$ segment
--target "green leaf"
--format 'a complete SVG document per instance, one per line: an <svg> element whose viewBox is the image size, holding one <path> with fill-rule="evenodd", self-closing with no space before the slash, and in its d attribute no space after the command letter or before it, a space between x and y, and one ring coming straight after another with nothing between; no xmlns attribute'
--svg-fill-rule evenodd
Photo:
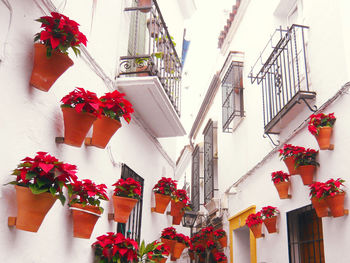
<svg viewBox="0 0 350 263"><path fill-rule="evenodd" d="M37 174L33 172L29 171L28 171L26 175L26 179L29 180L30 180L35 177L37 176ZM40 185L39 186L40 188Z"/></svg>
<svg viewBox="0 0 350 263"><path fill-rule="evenodd" d="M32 193L35 194L40 194L46 192L48 192L48 189L46 188L40 189L38 186L34 185L30 185L29 188L30 188Z"/></svg>
<svg viewBox="0 0 350 263"><path fill-rule="evenodd" d="M70 184L66 185L66 186L68 190L68 194L70 198L71 197L73 193L73 188L71 184Z"/></svg>
<svg viewBox="0 0 350 263"><path fill-rule="evenodd" d="M61 193L58 197L58 198L61 202L63 206L64 205L66 200L65 196L62 194Z"/></svg>
<svg viewBox="0 0 350 263"><path fill-rule="evenodd" d="M54 187L50 187L50 189L49 190L52 195L55 195L56 193L56 189Z"/></svg>
<svg viewBox="0 0 350 263"><path fill-rule="evenodd" d="M42 178L37 178L36 182L39 187L40 188L46 184L47 184L46 180L45 180Z"/></svg>

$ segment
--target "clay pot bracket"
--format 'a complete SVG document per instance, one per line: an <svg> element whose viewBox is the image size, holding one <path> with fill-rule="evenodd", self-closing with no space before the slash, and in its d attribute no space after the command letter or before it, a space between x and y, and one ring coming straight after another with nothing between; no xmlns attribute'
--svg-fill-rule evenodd
<svg viewBox="0 0 350 263"><path fill-rule="evenodd" d="M16 223L17 217L8 217L8 226L13 226L11 227L16 226Z"/></svg>
<svg viewBox="0 0 350 263"><path fill-rule="evenodd" d="M345 216L349 215L349 209L344 209L344 215L347 215ZM325 217L332 217L332 215L331 211L328 211L328 215Z"/></svg>
<svg viewBox="0 0 350 263"><path fill-rule="evenodd" d="M64 142L64 137L55 137L55 143L59 144L63 144Z"/></svg>
<svg viewBox="0 0 350 263"><path fill-rule="evenodd" d="M288 194L288 197L284 198L279 198L282 199L291 199L292 197L292 195L290 194Z"/></svg>
<svg viewBox="0 0 350 263"><path fill-rule="evenodd" d="M328 149L324 149L327 150L334 150L334 144L330 144ZM321 148L320 150L322 150Z"/></svg>

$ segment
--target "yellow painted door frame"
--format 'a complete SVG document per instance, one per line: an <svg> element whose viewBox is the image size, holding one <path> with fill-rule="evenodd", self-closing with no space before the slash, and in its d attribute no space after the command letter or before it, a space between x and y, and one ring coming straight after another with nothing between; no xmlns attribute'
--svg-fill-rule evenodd
<svg viewBox="0 0 350 263"><path fill-rule="evenodd" d="M255 213L256 209L256 208L255 204L245 209L233 216L228 219L229 223L229 230L230 250L230 262L233 263L233 252L234 254L233 247L233 232L234 230L245 226L245 221L249 214L254 213ZM250 255L251 263L257 263L256 246L256 240L252 232L250 230Z"/></svg>

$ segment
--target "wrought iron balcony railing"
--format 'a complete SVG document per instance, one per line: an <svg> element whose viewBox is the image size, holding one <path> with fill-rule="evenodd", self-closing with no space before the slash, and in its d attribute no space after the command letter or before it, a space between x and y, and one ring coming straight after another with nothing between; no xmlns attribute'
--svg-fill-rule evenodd
<svg viewBox="0 0 350 263"><path fill-rule="evenodd" d="M265 134L279 134L278 122L297 104L301 101L305 102L309 109L313 111L306 100L315 99L316 93L309 90L309 84L306 52L305 39L305 31L309 27L300 25L292 25L289 29L285 30L281 29L277 29L268 42L251 71L249 75L253 84L255 80L262 86L264 129Z"/></svg>
<svg viewBox="0 0 350 263"><path fill-rule="evenodd" d="M175 48L175 43L172 37L169 33L163 17L156 0L153 0L151 6L146 11L145 7L134 7L126 8L125 11L131 12L131 20L128 51L128 55L120 58L120 69L119 76L157 76L159 79L166 93L178 115L180 116L180 89L182 65Z"/></svg>

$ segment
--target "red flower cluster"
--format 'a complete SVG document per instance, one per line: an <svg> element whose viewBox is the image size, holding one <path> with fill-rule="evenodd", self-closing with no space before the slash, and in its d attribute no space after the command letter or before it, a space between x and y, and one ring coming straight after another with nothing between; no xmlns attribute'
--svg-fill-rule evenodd
<svg viewBox="0 0 350 263"><path fill-rule="evenodd" d="M105 184L101 184L97 185L89 179L86 179L81 181L77 180L70 185L73 186L68 188L69 197L72 197L69 203L70 205L73 204L77 203L85 205L90 205L99 207L102 213L104 208L100 207L100 200L109 200L109 199L106 192L107 187Z"/></svg>
<svg viewBox="0 0 350 263"><path fill-rule="evenodd" d="M120 121L120 118L123 117L126 122L129 123L131 119L131 115L134 111L132 105L128 100L124 98L125 94L116 90L114 91L109 93L105 93L105 95L100 98L102 111L103 112L101 113L110 118Z"/></svg>
<svg viewBox="0 0 350 263"><path fill-rule="evenodd" d="M283 160L287 158L288 157L295 157L299 154L305 150L305 148L304 147L294 146L290 144L285 144L282 149L279 150L279 154Z"/></svg>
<svg viewBox="0 0 350 263"><path fill-rule="evenodd" d="M161 235L161 238L173 240L177 239L176 238L177 233L175 228L173 227L163 228Z"/></svg>
<svg viewBox="0 0 350 263"><path fill-rule="evenodd" d="M267 206L266 207L262 207L261 211L260 209L261 214L264 219L270 218L278 215L279 213L279 209L278 211L277 207Z"/></svg>
<svg viewBox="0 0 350 263"><path fill-rule="evenodd" d="M156 246L156 248L148 253L147 254L148 258L151 260L166 258L169 254L170 252L170 248L168 245L164 244L160 244L160 242L156 241L152 242L154 243L152 244ZM158 245L159 244L161 245Z"/></svg>
<svg viewBox="0 0 350 263"><path fill-rule="evenodd" d="M190 244L190 238L187 236L183 234L179 233L177 233L175 237L175 239L177 242L185 244L188 247Z"/></svg>
<svg viewBox="0 0 350 263"><path fill-rule="evenodd" d="M306 165L315 165L313 166L320 165L318 164L320 163L316 162L316 158L318 151L317 151L313 149L306 149L303 147L301 147L301 151L302 150L296 157L295 162L296 167Z"/></svg>
<svg viewBox="0 0 350 263"><path fill-rule="evenodd" d="M310 185L309 184L310 194L308 194L312 197L316 197L320 200L328 196L333 196L339 193L344 192L340 187L343 186L343 182L345 182L345 180L339 178L335 180L334 179L330 179L324 183L322 182L316 182Z"/></svg>
<svg viewBox="0 0 350 263"><path fill-rule="evenodd" d="M50 192L53 196L57 194L63 205L65 201L62 189L69 184L77 180L76 172L77 166L61 162L55 157L50 155L46 152L37 152L37 155L33 158L27 157L21 160L22 161L13 172L12 175L17 176L15 181L9 183L30 188L33 194L38 194L46 192Z"/></svg>
<svg viewBox="0 0 350 263"><path fill-rule="evenodd" d="M187 191L182 189L177 189L179 190L175 190L172 195L172 198L177 202L179 201L186 205L190 202L190 200L187 194Z"/></svg>
<svg viewBox="0 0 350 263"><path fill-rule="evenodd" d="M219 230L214 231L214 237L217 239L219 239L225 236L226 236L226 232L222 229L217 229Z"/></svg>
<svg viewBox="0 0 350 263"><path fill-rule="evenodd" d="M93 245L95 248L95 254L99 260L100 263L108 263L124 261L129 262L137 262L137 254L138 246L137 242L132 239L125 238L123 234L119 233L116 234L112 232L106 233L108 234L97 237L97 241Z"/></svg>
<svg viewBox="0 0 350 263"><path fill-rule="evenodd" d="M203 254L205 251L205 249L202 245L198 244L200 245L196 245L194 249L194 251L198 254Z"/></svg>
<svg viewBox="0 0 350 263"><path fill-rule="evenodd" d="M114 195L118 196L131 198L138 199L141 197L141 187L140 183L135 180L131 178L128 178L125 180L121 178L114 184L111 186L115 186L114 193Z"/></svg>
<svg viewBox="0 0 350 263"><path fill-rule="evenodd" d="M198 242L199 241L204 238L203 235L203 233L201 232L197 232L199 233L194 234L191 239L191 242L194 244Z"/></svg>
<svg viewBox="0 0 350 263"><path fill-rule="evenodd" d="M217 252L217 254L216 252L214 256L216 261L217 262L223 262L227 261L227 258L225 254L221 252Z"/></svg>
<svg viewBox="0 0 350 263"><path fill-rule="evenodd" d="M85 35L79 31L79 24L74 21L69 19L68 17L56 12L51 12L51 16L43 16L36 20L41 23L41 27L43 30L35 35L34 41L39 41L47 47L47 56L50 57L53 50L57 50L63 53L67 53L67 48L72 48L75 54L78 55L80 54L79 46L81 43L86 46L87 39Z"/></svg>
<svg viewBox="0 0 350 263"><path fill-rule="evenodd" d="M277 184L276 183L289 181L290 177L289 179L290 175L289 174L282 171L275 171L277 172L272 172L271 176L272 178L273 183Z"/></svg>
<svg viewBox="0 0 350 263"><path fill-rule="evenodd" d="M325 126L332 127L333 127L336 120L336 119L333 112L327 115L320 113L321 114L314 115L314 114L310 116L310 119L308 125L308 130L314 135L318 135L320 126L321 127L327 127Z"/></svg>
<svg viewBox="0 0 350 263"><path fill-rule="evenodd" d="M247 226L250 227L254 225L255 225L259 224L263 222L262 219L262 217L261 212L256 212L258 213L253 213L248 216L245 223L246 223Z"/></svg>
<svg viewBox="0 0 350 263"><path fill-rule="evenodd" d="M101 115L100 102L96 94L92 92L86 90L82 88L77 88L61 99L62 104L61 107L65 107L74 108L78 113L82 112L86 112L91 113L98 117Z"/></svg>
<svg viewBox="0 0 350 263"><path fill-rule="evenodd" d="M214 229L212 226L207 226L209 227L202 228L201 230L204 235L208 235L212 233L213 233Z"/></svg>
<svg viewBox="0 0 350 263"><path fill-rule="evenodd" d="M207 242L207 248L210 250L214 249L215 247L216 249L216 243L215 245L214 241L210 240L208 241Z"/></svg>
<svg viewBox="0 0 350 263"><path fill-rule="evenodd" d="M153 188L153 190L156 194L157 193L165 195L171 195L175 190L176 192L177 185L176 181L169 178L162 177Z"/></svg>

